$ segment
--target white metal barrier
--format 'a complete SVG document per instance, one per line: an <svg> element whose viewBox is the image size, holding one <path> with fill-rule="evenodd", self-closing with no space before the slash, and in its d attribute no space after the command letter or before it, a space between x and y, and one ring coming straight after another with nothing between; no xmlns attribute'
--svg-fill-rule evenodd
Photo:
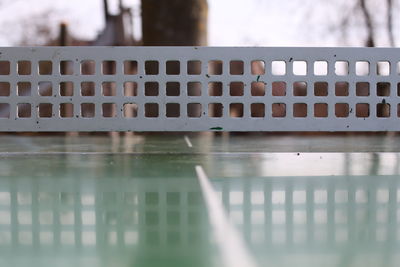
<svg viewBox="0 0 400 267"><path fill-rule="evenodd" d="M10 47L0 49L0 131L203 131L212 130L235 131L400 131L400 79L398 65L400 58L400 50L395 48L282 48L188 47Z"/></svg>

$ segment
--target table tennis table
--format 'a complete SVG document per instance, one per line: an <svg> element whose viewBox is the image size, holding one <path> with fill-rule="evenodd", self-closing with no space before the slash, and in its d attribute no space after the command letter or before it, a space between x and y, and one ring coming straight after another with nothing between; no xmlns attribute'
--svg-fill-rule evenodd
<svg viewBox="0 0 400 267"><path fill-rule="evenodd" d="M231 135L190 134L186 135L153 134L110 138L106 136L0 136L0 264L6 266L160 266L224 266L228 263L261 266L397 266L400 259L400 189L399 185L400 157L400 137L396 135L339 135L323 136ZM210 187L202 187L196 167L201 167ZM211 216L222 221L211 221Z"/></svg>

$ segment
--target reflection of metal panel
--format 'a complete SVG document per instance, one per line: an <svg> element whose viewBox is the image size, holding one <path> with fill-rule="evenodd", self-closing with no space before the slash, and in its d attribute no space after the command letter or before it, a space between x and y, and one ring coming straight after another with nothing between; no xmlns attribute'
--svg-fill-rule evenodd
<svg viewBox="0 0 400 267"><path fill-rule="evenodd" d="M336 176L316 177L301 177L239 178L224 178L211 180L230 214L231 218L243 232L255 251L259 251L267 254L292 251L298 253L327 253L348 248L355 253L367 253L382 252L382 248L399 251L400 245L400 237L396 231L400 225L400 221L397 217L400 188L398 182L398 176Z"/></svg>
<svg viewBox="0 0 400 267"><path fill-rule="evenodd" d="M194 266L207 266L207 258L211 253L206 212L196 180L192 179L170 178L161 179L147 178L118 179L118 183L113 178L89 178L85 179L68 177L58 179L53 177L32 179L15 177L11 179L0 178L0 256L5 260L10 256L8 263L23 262L26 256L29 260L33 251L37 251L40 256L36 260L56 260L63 255L67 256L75 249L80 249L82 258L74 254L77 263L84 263L86 258L97 259L96 250L100 251L104 260L112 262L116 260L123 262L180 261L194 262ZM55 246L57 251L53 253Z"/></svg>
<svg viewBox="0 0 400 267"><path fill-rule="evenodd" d="M0 93L0 131L202 131L207 130L250 131L400 131L398 107L399 103L397 90L398 74L396 69L398 49L394 48L223 48L201 47L38 47L34 48L0 48L1 57L0 62L0 90L5 91ZM19 82L31 83L31 96L19 95L14 90ZM41 81L52 83L51 94L43 96L36 89ZM74 87L72 96L59 94L62 82L70 82ZM94 93L87 95L82 90L82 83L94 83ZM23 118L18 116L18 104L29 105L31 112L25 113ZM30 62L31 70L20 74L18 67L22 62ZM72 65L72 74L60 71L65 61ZM51 71L40 72L40 61L51 65ZM197 83L201 91L194 94L188 92L193 83ZM174 83L180 89L168 92L168 83ZM124 89L128 82L135 85L133 93L126 93L133 88ZM74 113L64 117L66 104ZM84 66L90 62L95 67L88 72ZM116 90L105 89L105 83Z"/></svg>
<svg viewBox="0 0 400 267"><path fill-rule="evenodd" d="M248 228L250 235L244 235L250 239L253 231L264 231L273 226L275 230L283 230L287 233L293 232L294 236L287 238L281 242L302 247L304 243L317 245L326 249L355 242L358 248L376 246L393 242L399 244L397 236L382 233L399 224L396 218L399 187L396 176L385 176L375 177L306 177L250 178L245 180L236 178L212 180L217 192L221 192L221 197L230 213L240 213L241 227ZM8 223L1 223L0 231L9 231L18 236L12 237L13 242L21 242L18 233L9 230L18 225L18 231L27 231L39 238L40 234L33 231L52 231L55 239L63 231L72 231L82 237L81 231L95 231L102 227L108 231L121 231L120 236L108 237L114 241L104 240L103 246L111 242L123 242L123 234L125 230L138 231L159 231L166 235L168 231L162 227L171 226L170 230L194 232L198 230L189 225L206 214L197 182L191 179L178 179L168 178L168 183L163 179L136 178L132 179L119 179L117 184L113 179L64 179L56 181L52 178L40 178L34 183L29 179L19 179L1 180L0 209ZM274 232L264 232L265 242L274 247ZM295 230L305 231L303 236L296 239ZM160 240L163 245L168 244L164 235ZM180 240L181 245L188 244L186 238ZM41 244L40 239L28 242ZM183 225L170 222L182 220ZM70 241L81 245L82 240ZM93 239L103 240L101 236ZM342 229L347 234L339 233ZM365 225L366 229L358 229ZM364 238L360 238L359 234L363 234Z"/></svg>
<svg viewBox="0 0 400 267"><path fill-rule="evenodd" d="M12 251L13 263L17 262L15 255L21 260L34 250L50 259L54 247L58 247L57 257L70 253L71 249L79 248L83 256L96 258L96 249L107 255L103 259L111 261L116 254L121 261L151 262L156 259L169 261L173 258L193 263L195 258L200 267L213 252L209 237L211 232L207 220L207 213L197 181L193 179L177 178L122 178L117 180L110 178L39 178L35 180L15 177L11 179L2 178L0 186L0 249L3 259ZM261 260L274 256L273 261L281 261L280 256L308 257L331 254L336 256L339 251L351 249L351 255L382 255L384 249L388 255L394 255L400 247L400 239L396 232L400 223L397 217L399 186L396 176L363 176L355 177L342 176L338 177L307 177L235 178L212 179L213 185L219 193L232 220L241 231L257 257Z"/></svg>

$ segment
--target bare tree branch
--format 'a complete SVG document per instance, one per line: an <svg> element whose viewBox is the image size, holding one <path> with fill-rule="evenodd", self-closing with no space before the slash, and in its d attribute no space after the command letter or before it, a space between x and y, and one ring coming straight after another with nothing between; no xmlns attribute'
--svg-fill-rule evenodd
<svg viewBox="0 0 400 267"><path fill-rule="evenodd" d="M389 39L390 46L394 47L395 45L394 35L393 30L393 1L391 0L387 0L387 27Z"/></svg>
<svg viewBox="0 0 400 267"><path fill-rule="evenodd" d="M346 42L347 40L348 33L349 27L350 22L351 24L351 20L359 7L358 3L356 2L352 8L349 8L347 13L343 15L343 16L338 26L340 31L342 35L343 42Z"/></svg>
<svg viewBox="0 0 400 267"><path fill-rule="evenodd" d="M367 30L367 35L366 46L369 47L373 47L375 46L374 35L374 27L372 21L371 16L367 7L366 4L365 0L359 0L359 4L364 17Z"/></svg>

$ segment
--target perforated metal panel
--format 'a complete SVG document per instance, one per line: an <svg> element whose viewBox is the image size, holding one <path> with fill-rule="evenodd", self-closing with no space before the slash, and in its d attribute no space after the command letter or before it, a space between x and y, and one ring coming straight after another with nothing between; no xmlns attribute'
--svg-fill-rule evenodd
<svg viewBox="0 0 400 267"><path fill-rule="evenodd" d="M399 116L399 49L385 48L267 48L181 47L38 47L34 48L0 48L0 131L198 131L211 130L246 131L400 131Z"/></svg>

